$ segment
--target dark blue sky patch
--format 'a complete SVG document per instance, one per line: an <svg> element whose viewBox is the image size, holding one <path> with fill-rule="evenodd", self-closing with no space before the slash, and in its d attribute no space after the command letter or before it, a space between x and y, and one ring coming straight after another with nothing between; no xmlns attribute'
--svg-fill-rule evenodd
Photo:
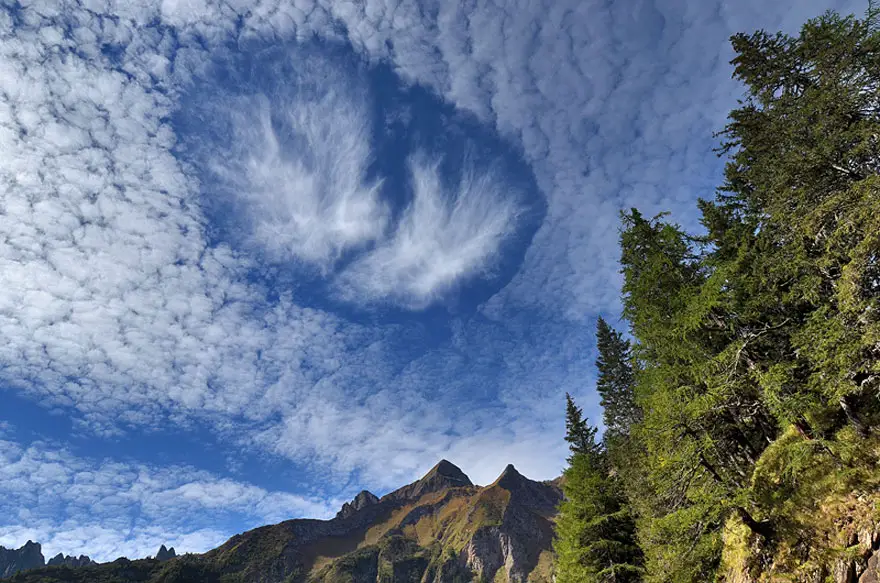
<svg viewBox="0 0 880 583"><path fill-rule="evenodd" d="M177 153L201 179L201 202L207 216L207 232L212 245L226 244L256 259L250 281L264 285L270 299L281 290L292 292L297 303L337 312L353 319L406 320L414 307L441 314L472 310L506 285L516 272L546 212L546 204L520 152L471 115L463 113L419 85L407 85L386 65L370 65L347 45L314 40L307 43L270 46L249 43L246 52L224 52L214 60L207 76L194 82L171 121L181 141ZM253 239L269 206L255 210L253 198L241 197L241 189L255 187L254 182L217 172L218 159L246 155L237 140L242 136L235 108L266 108L262 119L272 137L269 148L279 151L266 175L282 168L284 160L294 160L296 171L325 181L327 153L309 147L324 134L338 140L333 127L320 127L310 136L297 127L298 106L319 109L333 100L362 110L367 142L360 179L367 188L375 185L377 227L343 247L321 253L321 225L310 225L318 234L293 241L291 252L270 252ZM346 270L393 236L405 211L413 204L412 161L417 158L435 164L445 196L455 197L463 173L490 173L503 183L504 195L518 210L514 226L502 236L486 262L439 289L438 293L415 306L381 295L360 298L357 289L344 297L335 289ZM344 175L317 186L316 191L348 184ZM349 152L343 151L338 163L347 165ZM341 149L350 150L359 144L341 143ZM241 168L245 174L255 167L254 163ZM317 213L317 222L328 217ZM308 247L317 239L317 250ZM420 240L429 249L432 242Z"/></svg>

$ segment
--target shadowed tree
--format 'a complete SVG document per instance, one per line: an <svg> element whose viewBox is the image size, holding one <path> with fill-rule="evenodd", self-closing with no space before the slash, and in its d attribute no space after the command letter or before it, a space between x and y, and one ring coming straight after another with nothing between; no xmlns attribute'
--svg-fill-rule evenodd
<svg viewBox="0 0 880 583"><path fill-rule="evenodd" d="M597 345L599 356L596 362L598 373L597 390L601 397L601 402L606 430L603 438L606 444L618 438L624 438L629 435L630 428L641 419L641 412L634 400L634 388L635 380L632 365L632 357L629 343L622 334L611 328L603 318L599 317L597 325Z"/></svg>
<svg viewBox="0 0 880 583"><path fill-rule="evenodd" d="M570 395L566 395L567 403L567 439L572 453L565 474L564 492L566 497L560 507L554 546L558 557L556 579L560 583L623 583L641 581L641 553L635 541L635 526L625 503L622 486L610 468L605 451L595 439L596 430L583 419L581 409L576 406Z"/></svg>

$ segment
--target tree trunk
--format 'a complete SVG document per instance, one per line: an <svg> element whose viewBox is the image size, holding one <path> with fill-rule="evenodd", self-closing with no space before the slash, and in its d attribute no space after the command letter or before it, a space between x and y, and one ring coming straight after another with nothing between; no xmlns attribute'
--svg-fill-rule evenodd
<svg viewBox="0 0 880 583"><path fill-rule="evenodd" d="M806 419L802 417L798 417L794 422L794 425L798 432L804 439L808 440L812 440L813 438L812 434L813 432L811 427Z"/></svg>
<svg viewBox="0 0 880 583"><path fill-rule="evenodd" d="M770 522L766 521L759 522L755 520L747 510L740 506L736 506L735 510L742 521L752 532L768 540L772 538L774 530Z"/></svg>
<svg viewBox="0 0 880 583"><path fill-rule="evenodd" d="M839 403L847 418L850 423L854 428L860 437L865 438L869 436L869 430L860 417L856 409L850 402L847 396L840 396Z"/></svg>
<svg viewBox="0 0 880 583"><path fill-rule="evenodd" d="M724 481L712 465L707 461L702 453L699 453L699 459L700 463L713 477L719 484L724 484Z"/></svg>

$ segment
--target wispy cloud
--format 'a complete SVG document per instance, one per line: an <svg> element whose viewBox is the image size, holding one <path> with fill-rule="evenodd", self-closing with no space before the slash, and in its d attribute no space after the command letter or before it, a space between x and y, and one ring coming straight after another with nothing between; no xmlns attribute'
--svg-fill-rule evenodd
<svg viewBox="0 0 880 583"><path fill-rule="evenodd" d="M221 142L198 145L208 148L204 162L217 179L208 187L222 189L231 200L233 212L240 210L244 216L246 243L256 246L272 261L288 262L298 260L312 264L327 273L342 253L370 242L383 234L388 217L388 207L380 198L381 180L366 178L371 160L371 118L363 85L357 78L347 77L318 56L292 51L273 55L260 55L258 59L281 61L267 66L273 68L267 93L224 96L205 96L212 123L229 126Z"/></svg>
<svg viewBox="0 0 880 583"><path fill-rule="evenodd" d="M412 201L403 212L392 236L348 268L341 278L344 297L353 301L390 300L415 309L426 306L451 287L461 283L473 274L484 274L491 270L506 238L516 230L519 216L522 211L517 191L507 183L504 177L490 170L478 170L467 162L458 180L451 184L445 184L439 169L442 160L428 160L425 155L416 155L408 161L413 193Z"/></svg>

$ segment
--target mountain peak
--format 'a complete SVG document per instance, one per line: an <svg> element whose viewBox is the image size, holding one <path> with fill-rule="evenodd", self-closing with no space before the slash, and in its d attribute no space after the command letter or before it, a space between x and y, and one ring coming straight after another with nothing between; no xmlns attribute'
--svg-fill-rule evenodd
<svg viewBox="0 0 880 583"><path fill-rule="evenodd" d="M28 540L20 549L10 549L0 546L0 579L8 577L21 571L44 566L45 560L41 550L41 544Z"/></svg>
<svg viewBox="0 0 880 583"><path fill-rule="evenodd" d="M370 506L379 502L379 498L372 493L366 490L362 490L351 502L347 502L342 506L341 510L337 513L336 518L346 519L365 507Z"/></svg>
<svg viewBox="0 0 880 583"><path fill-rule="evenodd" d="M455 465L445 459L441 459L420 481L430 479L435 476L440 476L455 481L459 481L464 486L472 485L471 481L463 471Z"/></svg>
<svg viewBox="0 0 880 583"><path fill-rule="evenodd" d="M67 555L66 557L63 553L59 553L51 559L50 558L46 564L48 566L59 566L78 567L92 564L93 562L87 555L81 555L78 557Z"/></svg>
<svg viewBox="0 0 880 583"><path fill-rule="evenodd" d="M174 547L168 548L163 544L158 551L155 558L160 561L166 561L176 557L176 553Z"/></svg>
<svg viewBox="0 0 880 583"><path fill-rule="evenodd" d="M386 497L395 500L416 499L428 493L435 492L449 488L474 486L472 482L462 470L447 460L442 459L419 480L391 493Z"/></svg>
<svg viewBox="0 0 880 583"><path fill-rule="evenodd" d="M495 482L497 483L503 480L517 480L517 481L525 479L525 477L517 471L513 464L507 464L504 470Z"/></svg>
<svg viewBox="0 0 880 583"><path fill-rule="evenodd" d="M517 471L513 464L508 464L493 484L507 490L511 490L520 486L530 481Z"/></svg>

